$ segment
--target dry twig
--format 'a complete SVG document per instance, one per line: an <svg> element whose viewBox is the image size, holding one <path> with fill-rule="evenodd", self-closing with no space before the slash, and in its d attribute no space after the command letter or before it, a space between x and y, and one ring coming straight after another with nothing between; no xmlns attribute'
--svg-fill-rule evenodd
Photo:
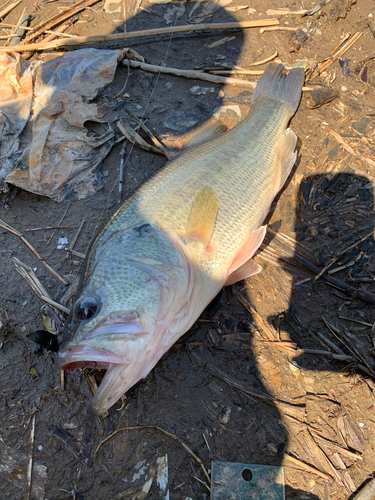
<svg viewBox="0 0 375 500"><path fill-rule="evenodd" d="M174 68L154 65L126 59L122 61L122 64L127 65L133 68L138 68L148 72L159 74L167 74L175 76L179 76L191 79L198 79L200 80L218 84L228 84L233 86L249 88L254 90L257 84L256 82L252 82L245 80L224 77L210 74L195 70L185 70Z"/></svg>
<svg viewBox="0 0 375 500"><path fill-rule="evenodd" d="M57 227L59 227L66 215L70 207L70 204L69 204L60 220L58 223ZM47 242L47 244L48 246L51 241L56 232L56 230L54 230Z"/></svg>
<svg viewBox="0 0 375 500"><path fill-rule="evenodd" d="M83 219L76 233L73 238L69 247L70 252L72 249L73 251L73 248L83 227L83 226L85 223L85 219Z"/></svg>
<svg viewBox="0 0 375 500"><path fill-rule="evenodd" d="M177 436L171 433L170 433L159 427L154 425L142 425L138 426L134 426L117 429L116 431L102 441L98 446L95 452L96 456L99 451L102 445L111 439L116 435L121 432L129 430L133 430L152 429L159 431L170 437L180 443L183 447L194 459L201 467L205 476L208 480L210 485L211 481L209 475L202 461L183 441Z"/></svg>
<svg viewBox="0 0 375 500"><path fill-rule="evenodd" d="M150 138L154 143L156 148L157 148L165 155L168 160L170 160L174 157L154 135L143 122L136 117L130 110L125 107L124 109L127 114L137 123L142 130L148 134Z"/></svg>
<svg viewBox="0 0 375 500"><path fill-rule="evenodd" d="M23 1L21 0L17 0L17 1L11 4L6 7L1 11L0 12L0 19L2 19L5 17L15 8Z"/></svg>
<svg viewBox="0 0 375 500"><path fill-rule="evenodd" d="M249 64L249 66L257 66L265 64L271 61L277 57L278 56L278 52L276 51L270 56L262 60L253 62L254 63Z"/></svg>
<svg viewBox="0 0 375 500"><path fill-rule="evenodd" d="M36 416L34 412L31 423L30 438L30 449L28 457L27 473L26 482L26 486L27 490L26 499L29 500L31 496L32 480L33 458L34 445L35 437L35 418Z"/></svg>
<svg viewBox="0 0 375 500"><path fill-rule="evenodd" d="M65 9L51 18L34 27L32 31L29 32L22 44L16 46L11 49L18 51L15 47L33 47L33 44L29 43L31 42L46 32L46 30L49 30L58 25L77 14L88 7L95 4L99 2L99 0L81 0L74 5ZM33 48L24 50L21 51L35 50ZM42 42L47 44L50 42Z"/></svg>
<svg viewBox="0 0 375 500"><path fill-rule="evenodd" d="M34 272L30 267L23 263L17 258L13 257L12 261L15 266L18 273L24 278L38 298L43 302L63 312L68 315L70 311L69 309L58 303L53 300L43 286L37 277Z"/></svg>
<svg viewBox="0 0 375 500"><path fill-rule="evenodd" d="M287 237L281 233L278 233L269 227L267 231L266 239L268 237L268 233L276 240L280 250L300 264L311 272L317 275L321 272L321 269L316 265L299 253L301 249L300 245L298 248L298 252L289 248L290 243ZM332 286L340 290L348 296L357 298L362 301L369 304L375 305L375 294L366 290L361 290L354 287L344 281L324 273L321 277ZM281 254L279 258L283 258Z"/></svg>
<svg viewBox="0 0 375 500"><path fill-rule="evenodd" d="M331 56L325 61L313 72L309 79L309 82L313 80L327 69L340 57L358 40L362 35L362 31L358 31L342 45L340 49L336 53Z"/></svg>
<svg viewBox="0 0 375 500"><path fill-rule="evenodd" d="M53 270L39 254L34 248L26 239L22 234L22 233L18 231L9 225L4 221L0 219L0 226L19 238L42 264L56 277L66 286L68 285L68 282L61 277L57 272Z"/></svg>
<svg viewBox="0 0 375 500"><path fill-rule="evenodd" d="M254 90L258 82L253 82L245 80L219 76L195 70L184 70L175 68L159 66L132 60L124 59L121 64L135 68L138 68L148 72L159 74L166 74L184 77L190 79L198 79L203 81L207 81L212 83L232 85L232 86L249 88ZM303 91L310 91L313 89L309 87L303 87Z"/></svg>
<svg viewBox="0 0 375 500"><path fill-rule="evenodd" d="M332 478L330 475L326 474L315 468L296 458L288 453L287 452L284 456L284 460L293 466L293 465L300 469L303 469L311 473L319 476L325 479L330 482L332 482Z"/></svg>
<svg viewBox="0 0 375 500"><path fill-rule="evenodd" d="M25 229L24 232L29 232L46 230L61 229L75 229L78 227L76 226L47 226L49 227L45 227L35 228Z"/></svg>
<svg viewBox="0 0 375 500"><path fill-rule="evenodd" d="M153 153L165 155L165 151L149 144L131 127L120 119L117 121L117 125L120 131L129 142L147 151L153 152Z"/></svg>
<svg viewBox="0 0 375 500"><path fill-rule="evenodd" d="M174 33L181 33L201 31L241 29L279 25L278 19L264 19L266 20L236 22L228 23L206 23L191 25L175 26L123 33L119 33L104 35L82 36L57 40L52 42L42 42L34 44L29 43L21 44L13 47L12 50L18 52L51 50L64 47L80 47L86 45L100 44L104 43L137 38L162 35ZM25 42L35 38L52 26L46 26L42 25L37 33L29 34ZM57 24L76 13L71 14L69 9L67 16L54 22L53 25ZM94 3L99 0L85 0L74 7L77 7L90 2ZM81 10L86 7L80 7ZM0 46L0 50L3 50Z"/></svg>
<svg viewBox="0 0 375 500"><path fill-rule="evenodd" d="M327 327L336 338L360 361L361 365L358 365L361 369L365 371L369 374L375 379L375 373L364 357L352 343L345 333L328 321L322 316L323 321Z"/></svg>

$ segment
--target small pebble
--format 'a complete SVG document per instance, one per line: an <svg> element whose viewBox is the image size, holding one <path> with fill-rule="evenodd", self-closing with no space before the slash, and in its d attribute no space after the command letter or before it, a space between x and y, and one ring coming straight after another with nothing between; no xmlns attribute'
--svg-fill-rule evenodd
<svg viewBox="0 0 375 500"><path fill-rule="evenodd" d="M342 86L341 88L341 92L342 91L344 92L348 90L346 86Z"/></svg>
<svg viewBox="0 0 375 500"><path fill-rule="evenodd" d="M231 407L225 407L223 409L218 416L218 422L225 425L228 424L230 420L230 416L232 411Z"/></svg>
<svg viewBox="0 0 375 500"><path fill-rule="evenodd" d="M57 249L64 249L65 247L68 243L68 239L65 237L63 237L58 239L58 244Z"/></svg>
<svg viewBox="0 0 375 500"><path fill-rule="evenodd" d="M214 93L215 90L214 87L206 87L194 86L190 88L190 91L189 91L191 95L196 96L205 95L209 93Z"/></svg>

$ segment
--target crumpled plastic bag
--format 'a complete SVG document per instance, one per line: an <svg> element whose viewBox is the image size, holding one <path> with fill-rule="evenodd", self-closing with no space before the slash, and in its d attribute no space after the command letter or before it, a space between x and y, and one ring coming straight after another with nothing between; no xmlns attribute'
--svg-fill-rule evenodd
<svg viewBox="0 0 375 500"><path fill-rule="evenodd" d="M49 197L57 201L82 199L95 192L101 187L103 179L98 167L113 146L115 133L111 124L117 118L112 106L92 102L102 88L112 82L118 63L125 57L132 59L143 61L142 57L130 49L116 50L82 49L68 53L45 62L26 62L19 54L11 53L0 54L0 80L2 84L0 91L0 186L6 182L31 192ZM87 121L103 124L100 133L94 130L89 130L84 126Z"/></svg>

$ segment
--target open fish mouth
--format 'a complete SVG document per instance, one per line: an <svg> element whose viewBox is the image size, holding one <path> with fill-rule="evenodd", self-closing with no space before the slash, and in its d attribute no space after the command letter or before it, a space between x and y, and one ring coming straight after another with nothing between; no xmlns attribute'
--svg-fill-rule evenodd
<svg viewBox="0 0 375 500"><path fill-rule="evenodd" d="M77 368L83 368L88 367L102 369L107 369L110 364L124 364L125 360L121 357L108 350L80 344L73 344L60 351L57 362L58 366L61 370L65 370Z"/></svg>
<svg viewBox="0 0 375 500"><path fill-rule="evenodd" d="M99 415L103 413L108 409L131 387L141 378L140 372L131 368L131 365L123 358L105 349L91 347L91 346L75 344L67 347L59 353L58 365L60 369L84 368L88 367L100 369L106 369L105 375L94 397L90 402L89 409L92 413Z"/></svg>

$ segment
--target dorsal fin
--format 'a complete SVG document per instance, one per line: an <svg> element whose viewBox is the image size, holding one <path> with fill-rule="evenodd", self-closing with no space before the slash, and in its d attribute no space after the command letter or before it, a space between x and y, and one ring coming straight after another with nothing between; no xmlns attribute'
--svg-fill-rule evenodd
<svg viewBox="0 0 375 500"><path fill-rule="evenodd" d="M187 223L186 232L186 241L199 241L207 248L209 245L212 235L219 207L219 201L215 192L209 188L203 188L197 195L193 203Z"/></svg>

